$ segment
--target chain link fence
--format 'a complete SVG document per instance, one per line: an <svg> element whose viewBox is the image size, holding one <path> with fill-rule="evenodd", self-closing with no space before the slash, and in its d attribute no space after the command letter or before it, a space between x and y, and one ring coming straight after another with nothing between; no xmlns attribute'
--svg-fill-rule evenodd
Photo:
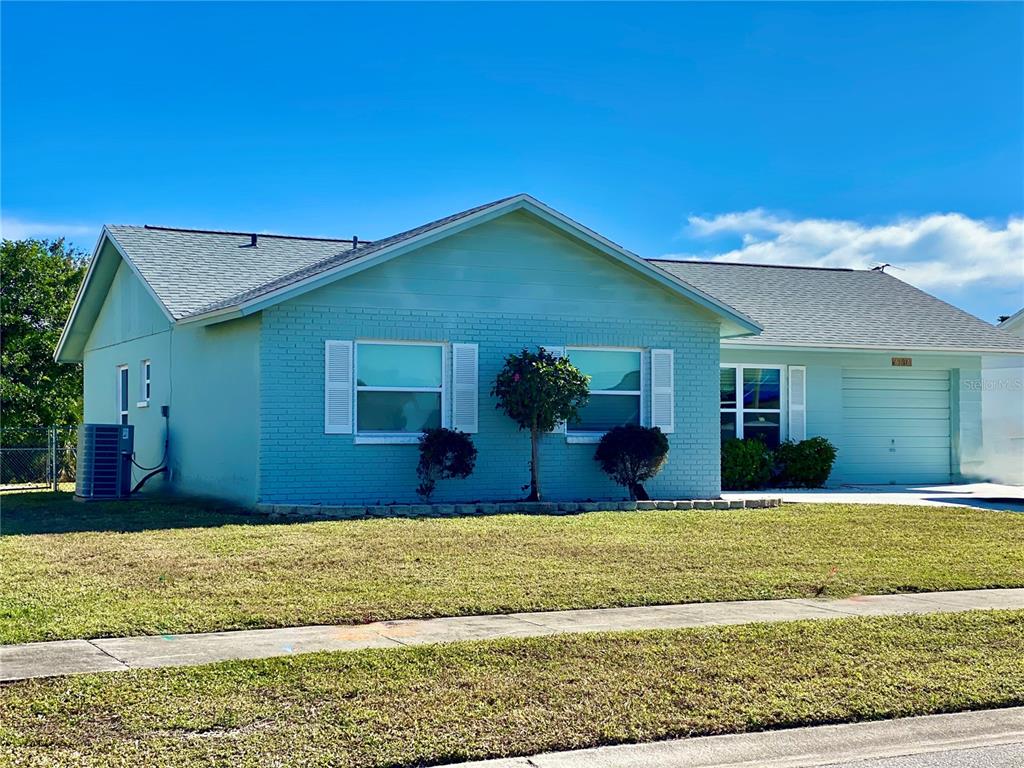
<svg viewBox="0 0 1024 768"><path fill-rule="evenodd" d="M74 483L75 478L77 451L77 426L56 426L52 427L0 428L0 491L43 489L59 490L60 484Z"/></svg>

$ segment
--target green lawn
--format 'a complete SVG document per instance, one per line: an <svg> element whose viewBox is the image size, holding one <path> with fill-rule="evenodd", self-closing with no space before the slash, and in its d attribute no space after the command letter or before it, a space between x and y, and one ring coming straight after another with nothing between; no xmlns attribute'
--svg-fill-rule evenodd
<svg viewBox="0 0 1024 768"><path fill-rule="evenodd" d="M804 505L765 510L612 512L565 516L506 515L478 518L279 523L235 515L196 503L137 501L114 504L76 504L66 494L25 494L2 497L3 535L0 539L0 642L363 621L409 617L802 596L1024 586L1024 516L971 509L843 505Z"/></svg>
<svg viewBox="0 0 1024 768"><path fill-rule="evenodd" d="M139 671L17 683L0 689L0 764L102 766L238 765L405 766L616 743L903 716L1024 704L1024 612L977 612L964 614L831 620L668 631L562 636L303 656L179 669Z"/></svg>

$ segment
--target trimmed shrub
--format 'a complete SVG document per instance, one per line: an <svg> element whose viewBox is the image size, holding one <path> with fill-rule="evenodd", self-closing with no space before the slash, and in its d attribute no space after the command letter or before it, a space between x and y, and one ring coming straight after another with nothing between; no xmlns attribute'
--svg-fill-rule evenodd
<svg viewBox="0 0 1024 768"><path fill-rule="evenodd" d="M465 433L445 428L435 428L425 430L419 441L420 456L417 471L420 482L416 493L425 501L429 501L439 479L466 478L473 472L477 455L477 451L470 437Z"/></svg>
<svg viewBox="0 0 1024 768"><path fill-rule="evenodd" d="M648 495L642 483L658 474L666 462L669 449L668 439L658 427L651 428L634 425L617 426L608 431L601 439L594 456L605 473L618 484L627 488L631 500L649 500Z"/></svg>
<svg viewBox="0 0 1024 768"><path fill-rule="evenodd" d="M763 487L769 482L772 476L772 453L763 441L757 438L740 440L732 437L724 442L721 449L721 474L722 488L726 490L745 490Z"/></svg>
<svg viewBox="0 0 1024 768"><path fill-rule="evenodd" d="M807 488L823 486L830 475L837 453L836 448L826 438L818 436L795 443L790 441L782 442L775 452L775 459L777 476L782 484Z"/></svg>

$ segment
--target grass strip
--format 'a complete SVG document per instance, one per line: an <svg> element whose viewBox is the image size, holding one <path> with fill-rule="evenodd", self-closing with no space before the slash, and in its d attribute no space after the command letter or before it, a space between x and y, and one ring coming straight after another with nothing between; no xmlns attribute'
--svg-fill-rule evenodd
<svg viewBox="0 0 1024 768"><path fill-rule="evenodd" d="M940 615L845 619L663 631L575 635L302 656L178 669L149 670L17 683L0 689L0 765L139 766L202 765L407 766L621 743L1018 705L1024 703L1024 612L996 611Z"/></svg>
<svg viewBox="0 0 1024 768"><path fill-rule="evenodd" d="M483 518L366 520L279 524L195 503L140 501L82 505L65 494L23 494L3 498L3 533L0 542L0 642L207 631L475 614L697 602L1024 586L1024 515L959 508L851 505L799 505L767 510L602 512L570 516L503 515Z"/></svg>

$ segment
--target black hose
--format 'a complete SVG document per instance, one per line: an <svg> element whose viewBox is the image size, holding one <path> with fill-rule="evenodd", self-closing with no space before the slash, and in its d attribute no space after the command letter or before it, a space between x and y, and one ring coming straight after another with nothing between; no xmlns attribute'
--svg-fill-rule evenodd
<svg viewBox="0 0 1024 768"><path fill-rule="evenodd" d="M167 472L167 467L162 466L146 474L135 486L131 491L131 494L138 492L143 485L152 477L158 474Z"/></svg>

